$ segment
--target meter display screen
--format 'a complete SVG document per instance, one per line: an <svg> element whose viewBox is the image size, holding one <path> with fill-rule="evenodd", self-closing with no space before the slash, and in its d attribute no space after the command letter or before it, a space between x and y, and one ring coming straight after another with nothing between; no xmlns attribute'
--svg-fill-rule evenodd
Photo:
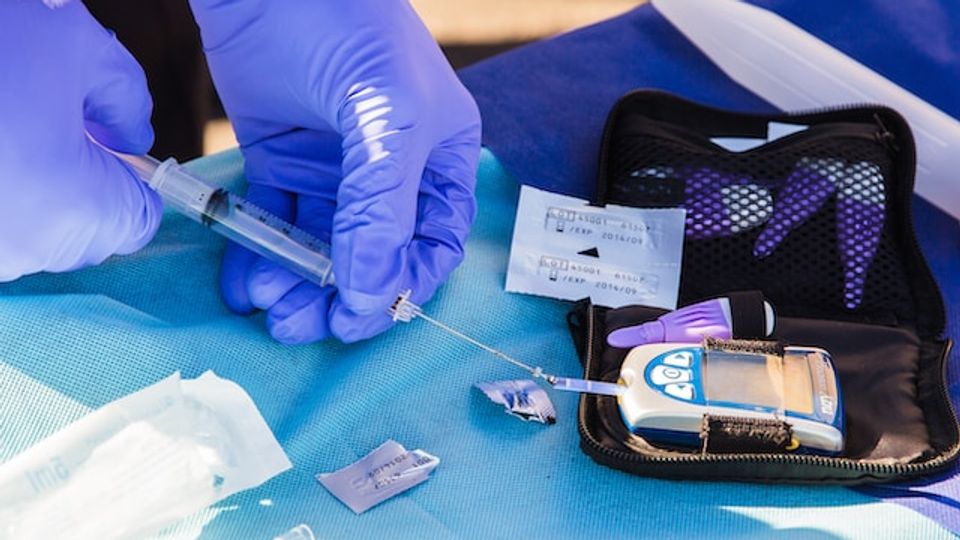
<svg viewBox="0 0 960 540"><path fill-rule="evenodd" d="M813 414L813 387L808 362L805 355L787 355L782 359L761 354L721 351L714 350L705 352L704 359L705 398L710 402L738 403L776 409L780 408L804 414Z"/></svg>

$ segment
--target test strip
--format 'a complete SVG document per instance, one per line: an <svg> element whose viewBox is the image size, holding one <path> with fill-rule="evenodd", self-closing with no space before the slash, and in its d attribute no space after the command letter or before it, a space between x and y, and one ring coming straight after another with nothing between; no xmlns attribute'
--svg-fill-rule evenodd
<svg viewBox="0 0 960 540"><path fill-rule="evenodd" d="M573 378L557 377L552 384L554 389L582 393L587 393L613 396L617 396L625 392L627 388L619 384L614 383Z"/></svg>

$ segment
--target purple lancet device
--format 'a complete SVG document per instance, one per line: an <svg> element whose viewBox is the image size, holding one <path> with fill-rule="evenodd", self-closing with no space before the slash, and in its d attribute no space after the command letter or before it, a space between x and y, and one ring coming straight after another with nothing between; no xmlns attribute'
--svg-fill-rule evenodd
<svg viewBox="0 0 960 540"><path fill-rule="evenodd" d="M690 305L668 313L653 321L618 329L608 335L607 341L610 346L621 348L631 348L645 344L670 342L689 343L698 343L706 336L723 339L731 339L733 330L733 319L730 298L722 297ZM763 301L764 335L770 335L773 331L775 316L773 308L769 302Z"/></svg>

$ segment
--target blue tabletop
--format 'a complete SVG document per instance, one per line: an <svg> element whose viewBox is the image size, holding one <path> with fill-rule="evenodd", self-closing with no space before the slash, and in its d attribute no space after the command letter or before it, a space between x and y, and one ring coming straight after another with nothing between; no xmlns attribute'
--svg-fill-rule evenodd
<svg viewBox="0 0 960 540"><path fill-rule="evenodd" d="M559 422L549 427L513 419L471 387L477 381L518 377L518 372L416 320L369 341L348 346L333 342L287 347L272 341L264 330L262 316L242 317L229 313L217 297L216 276L223 241L199 225L168 213L155 241L138 254L112 258L101 266L67 274L34 276L0 287L0 442L0 462L82 414L179 370L188 378L210 369L241 384L251 395L295 466L258 488L234 496L174 528L164 538L271 538L302 522L308 524L320 538L373 537L416 538L701 537L767 538L775 531L805 538L952 537L946 530L915 512L844 488L665 481L634 476L597 465L580 451L576 423L576 395L553 395ZM569 303L503 292L518 185L489 153L483 154L478 189L480 210L464 263L424 310L488 343L559 374L577 375L581 369L565 324ZM438 455L442 462L427 482L357 517L314 481L315 474L343 467L389 439ZM229 187L241 183L241 157L236 151L194 161L192 169Z"/></svg>

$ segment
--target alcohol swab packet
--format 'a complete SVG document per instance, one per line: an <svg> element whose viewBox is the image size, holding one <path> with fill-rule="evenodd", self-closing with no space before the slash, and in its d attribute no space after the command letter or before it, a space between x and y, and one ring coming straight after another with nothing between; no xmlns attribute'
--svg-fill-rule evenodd
<svg viewBox="0 0 960 540"><path fill-rule="evenodd" d="M251 397L237 384L208 371L194 380L181 380L179 372L150 386L109 403L35 444L0 466L0 540L30 538L95 538L99 540L144 538L235 493L258 486L292 466Z"/></svg>
<svg viewBox="0 0 960 540"><path fill-rule="evenodd" d="M505 380L476 383L474 386L484 392L490 400L504 406L507 413L527 421L535 421L549 425L556 423L556 411L546 391L533 380L528 379L520 380Z"/></svg>
<svg viewBox="0 0 960 540"><path fill-rule="evenodd" d="M355 463L331 473L321 473L315 476L325 488L357 514L361 513L376 505L425 481L440 462L438 458L419 449L408 452L401 444L389 439L377 448Z"/></svg>

